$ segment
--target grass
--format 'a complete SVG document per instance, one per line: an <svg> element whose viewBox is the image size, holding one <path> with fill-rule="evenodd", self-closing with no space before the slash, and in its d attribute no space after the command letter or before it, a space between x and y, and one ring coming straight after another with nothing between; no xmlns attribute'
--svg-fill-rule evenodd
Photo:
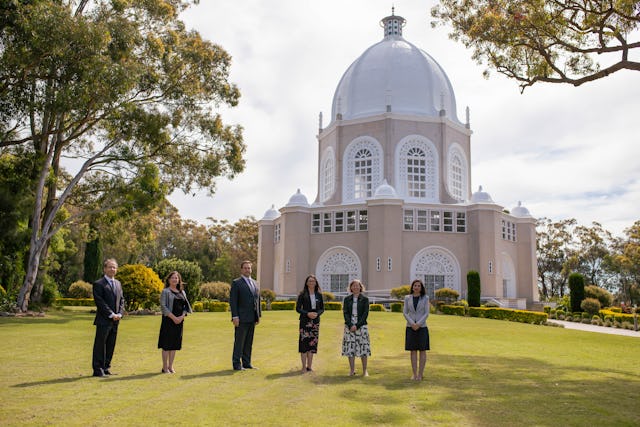
<svg viewBox="0 0 640 427"><path fill-rule="evenodd" d="M340 425L539 426L640 426L640 342L637 338L474 318L434 315L429 318L431 345L424 382L412 382L408 353L403 350L404 322L401 313L369 313L372 348L368 378L348 377L348 361L340 355L342 330L340 312L326 312L322 318L319 350L312 374L299 375L296 312L266 312L256 331L253 360L260 370L237 372L231 370L232 329L229 313L196 313L186 319L183 350L177 353L174 375L160 375L161 359L156 340L161 319L157 316L133 316L123 319L111 371L119 374L105 379L91 377L91 354L94 331L91 314L81 309L49 313L43 318L0 318L0 425L128 426L133 425Z"/></svg>

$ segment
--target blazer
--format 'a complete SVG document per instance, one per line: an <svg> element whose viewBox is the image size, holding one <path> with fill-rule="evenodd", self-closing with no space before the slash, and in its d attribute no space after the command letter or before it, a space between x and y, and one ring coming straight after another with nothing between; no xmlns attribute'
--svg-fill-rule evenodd
<svg viewBox="0 0 640 427"><path fill-rule="evenodd" d="M359 328L367 324L367 320L369 312L369 301L367 297L361 294L360 294L357 301L357 317L356 328ZM351 294L345 298L343 302L343 313L345 324L350 329L352 325L353 327L352 318L353 298L353 294Z"/></svg>
<svg viewBox="0 0 640 427"><path fill-rule="evenodd" d="M121 283L117 279L113 279L115 290L109 284L105 276L104 276L93 283L93 296L96 307L96 315L94 321L94 325L108 325L113 323L110 317L113 314L123 314L125 305Z"/></svg>
<svg viewBox="0 0 640 427"><path fill-rule="evenodd" d="M167 316L172 313L173 305L175 298L174 294L169 287L165 287L162 291L160 298L160 305L163 316ZM186 307L182 314L191 313L192 310L184 290L180 291L186 302Z"/></svg>
<svg viewBox="0 0 640 427"><path fill-rule="evenodd" d="M240 323L253 323L258 322L261 315L261 309L259 289L258 283L252 280L256 287L256 293L254 294L242 276L233 281L230 290L230 307L232 319L238 316Z"/></svg>
<svg viewBox="0 0 640 427"><path fill-rule="evenodd" d="M296 310L300 315L299 319L302 320L306 319L309 312L315 312L319 315L315 320L319 323L320 318L319 317L324 311L323 297L321 293L315 291L316 304L316 308L314 309L311 308L311 299L309 293L302 293L298 296L296 306Z"/></svg>
<svg viewBox="0 0 640 427"><path fill-rule="evenodd" d="M414 309L413 298L412 294L405 295L403 312L404 316L407 321L407 327L411 327L415 323L419 325L422 328L426 327L426 320L429 315L429 299L427 295L424 295L419 298L417 308Z"/></svg>

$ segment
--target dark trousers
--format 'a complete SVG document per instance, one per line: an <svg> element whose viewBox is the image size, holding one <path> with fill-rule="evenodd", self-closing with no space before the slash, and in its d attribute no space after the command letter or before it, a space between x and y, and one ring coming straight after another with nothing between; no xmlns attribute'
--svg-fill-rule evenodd
<svg viewBox="0 0 640 427"><path fill-rule="evenodd" d="M111 322L110 324L104 325L96 325L96 332L93 349L93 358L92 362L94 373L100 369L109 369L114 351L116 342L118 326L118 322Z"/></svg>
<svg viewBox="0 0 640 427"><path fill-rule="evenodd" d="M248 323L241 323L235 328L234 346L232 360L233 368L238 368L243 367L247 368L251 366L251 361L252 345L254 336L255 324L254 322Z"/></svg>

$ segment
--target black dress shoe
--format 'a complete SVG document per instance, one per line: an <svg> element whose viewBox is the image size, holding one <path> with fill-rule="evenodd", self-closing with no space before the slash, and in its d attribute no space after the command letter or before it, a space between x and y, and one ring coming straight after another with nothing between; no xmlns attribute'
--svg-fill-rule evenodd
<svg viewBox="0 0 640 427"><path fill-rule="evenodd" d="M246 369L253 369L257 370L258 368L252 365L248 366L243 367Z"/></svg>
<svg viewBox="0 0 640 427"><path fill-rule="evenodd" d="M94 370L93 375L93 377L104 377L106 376L103 370L101 369L97 370Z"/></svg>
<svg viewBox="0 0 640 427"><path fill-rule="evenodd" d="M108 375L106 376L112 375L112 374L109 369L103 369L103 371L104 375Z"/></svg>
<svg viewBox="0 0 640 427"><path fill-rule="evenodd" d="M233 367L233 370L238 371L245 370L245 368L241 367Z"/></svg>

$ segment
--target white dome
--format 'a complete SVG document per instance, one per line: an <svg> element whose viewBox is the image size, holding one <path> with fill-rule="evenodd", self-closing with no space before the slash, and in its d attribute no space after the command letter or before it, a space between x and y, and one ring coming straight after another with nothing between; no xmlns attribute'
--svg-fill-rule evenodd
<svg viewBox="0 0 640 427"><path fill-rule="evenodd" d="M340 113L342 120L347 120L389 112L431 117L445 116L455 122L460 123L457 117L455 96L450 82L445 72L432 57L403 38L401 29L405 22L404 18L392 15L383 19L381 23L385 29L385 35L383 40L367 49L359 58L355 60L343 75L335 92L332 105L332 122Z"/></svg>
<svg viewBox="0 0 640 427"><path fill-rule="evenodd" d="M275 219L279 216L279 212L276 210L275 209L274 205L272 205L271 208L266 211L262 219L263 220L271 220Z"/></svg>
<svg viewBox="0 0 640 427"><path fill-rule="evenodd" d="M286 205L287 207L298 206L308 207L309 205L306 196L301 193L299 188L297 191L294 195L293 194Z"/></svg>
<svg viewBox="0 0 640 427"><path fill-rule="evenodd" d="M387 183L386 178L379 187L375 190L374 197L376 199L382 199L397 198L396 192L392 186Z"/></svg>
<svg viewBox="0 0 640 427"><path fill-rule="evenodd" d="M481 187L480 185L478 191L472 194L471 201L473 203L489 203L493 204L494 202L489 194L489 193L483 191L482 185Z"/></svg>
<svg viewBox="0 0 640 427"><path fill-rule="evenodd" d="M511 214L516 217L531 217L531 215L528 209L522 205L521 201L518 201L518 205L511 210Z"/></svg>

